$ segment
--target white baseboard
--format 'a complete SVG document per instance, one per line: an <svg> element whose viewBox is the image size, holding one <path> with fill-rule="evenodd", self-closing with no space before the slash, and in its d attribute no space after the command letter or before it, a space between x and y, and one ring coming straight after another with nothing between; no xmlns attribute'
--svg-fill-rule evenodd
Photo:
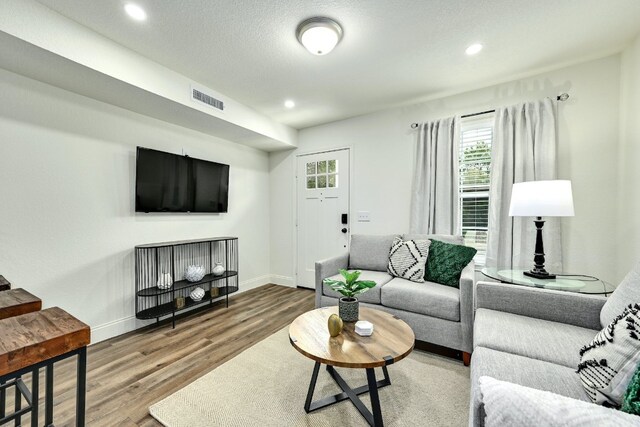
<svg viewBox="0 0 640 427"><path fill-rule="evenodd" d="M295 287L294 281L295 280L291 277L280 275L271 275L270 278L270 283L271 283L283 286L291 287Z"/></svg>
<svg viewBox="0 0 640 427"><path fill-rule="evenodd" d="M91 328L91 342L95 344L101 341L118 336L150 324L156 320L147 321L143 321L136 319L135 314L121 319L119 319ZM273 283L273 275L267 274L255 278L240 282L238 293L240 293L266 284Z"/></svg>

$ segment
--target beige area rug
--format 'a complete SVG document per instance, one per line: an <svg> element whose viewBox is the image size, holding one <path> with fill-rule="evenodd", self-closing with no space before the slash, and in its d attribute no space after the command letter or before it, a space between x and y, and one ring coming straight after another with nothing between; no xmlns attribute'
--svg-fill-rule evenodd
<svg viewBox="0 0 640 427"><path fill-rule="evenodd" d="M349 400L306 414L303 407L311 376L314 362L297 352L288 341L288 328L284 328L182 389L150 407L150 414L166 427L236 426L240 427L257 426L366 426L365 420ZM415 350L409 357L388 367L392 384L379 390L383 418L386 426L466 426L468 422L469 394L470 387L469 370L461 362ZM323 367L319 373L314 400L342 392ZM367 384L365 370L336 368L351 387ZM369 395L364 394L359 396L370 409ZM376 369L377 378L382 380L382 370Z"/></svg>

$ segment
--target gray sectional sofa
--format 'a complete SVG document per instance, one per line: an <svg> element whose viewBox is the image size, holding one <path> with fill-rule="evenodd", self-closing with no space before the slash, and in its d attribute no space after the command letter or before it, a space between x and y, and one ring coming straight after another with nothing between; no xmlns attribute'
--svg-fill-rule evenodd
<svg viewBox="0 0 640 427"><path fill-rule="evenodd" d="M631 303L640 303L640 262L627 276L609 298L598 296L479 281L476 288L477 309L475 315L473 353L471 364L471 391L470 426L484 426L485 413L478 381L481 376L488 376L496 379L550 392L580 400L590 402L576 371L580 359L579 350L591 341L600 330L606 326Z"/></svg>
<svg viewBox="0 0 640 427"><path fill-rule="evenodd" d="M459 289L431 282L418 283L399 278L393 277L387 273L389 251L393 241L398 235L387 235L379 236L354 234L351 238L350 252L325 260L317 262L315 266L316 282L316 307L337 305L340 295L322 283L325 278L341 279L338 273L340 269L361 270L361 279L375 281L378 285L358 297L362 306L380 309L395 315L410 324L418 340L432 343L464 352L467 363L472 346L474 263L469 263L462 272ZM463 244L462 236L432 235L402 235L404 240L434 239L450 243Z"/></svg>

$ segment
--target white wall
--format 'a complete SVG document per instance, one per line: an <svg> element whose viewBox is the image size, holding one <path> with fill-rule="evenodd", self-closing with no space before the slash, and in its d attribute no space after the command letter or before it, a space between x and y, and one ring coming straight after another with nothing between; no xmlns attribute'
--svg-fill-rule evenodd
<svg viewBox="0 0 640 427"><path fill-rule="evenodd" d="M133 329L136 324L134 317L133 246L144 243L225 235L238 235L240 244L240 271L241 289L269 282L269 211L268 155L263 152L143 116L0 70L0 250L0 273L17 286L25 288L42 298L45 306L60 306L92 326L94 342ZM191 156L230 164L229 214L134 214L135 149L137 145L178 153L184 149Z"/></svg>
<svg viewBox="0 0 640 427"><path fill-rule="evenodd" d="M621 103L621 135L619 181L620 198L618 207L619 247L618 253L619 259L619 275L621 276L630 270L632 266L640 260L640 193L639 189L640 181L640 35L622 54Z"/></svg>
<svg viewBox="0 0 640 427"><path fill-rule="evenodd" d="M371 211L371 223L352 223L352 233L402 233L408 230L413 151L415 134L409 127L412 122L421 122L450 115L471 113L530 100L556 96L564 91L570 93L570 100L559 106L559 177L573 181L576 216L563 221L564 258L566 271L590 274L615 282L620 278L617 269L616 225L611 213L617 206L617 178L620 98L620 54L515 81L402 108L396 108L302 130L299 135L298 150L270 154L271 226L271 272L277 275L293 278L294 239L293 218L294 195L293 184L295 154L334 147L352 146L354 158L351 219L357 210Z"/></svg>

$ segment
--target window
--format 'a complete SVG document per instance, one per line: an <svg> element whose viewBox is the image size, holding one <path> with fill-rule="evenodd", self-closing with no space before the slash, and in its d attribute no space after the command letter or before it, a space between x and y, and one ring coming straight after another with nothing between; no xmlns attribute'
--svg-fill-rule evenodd
<svg viewBox="0 0 640 427"><path fill-rule="evenodd" d="M461 229L465 245L473 247L478 250L474 261L479 265L485 265L486 255L488 224L489 194L492 138L493 134L493 115L481 115L483 116L464 119L462 123L459 155L460 159L460 211Z"/></svg>
<svg viewBox="0 0 640 427"><path fill-rule="evenodd" d="M306 164L306 189L327 188L338 188L338 160L323 160L316 162L310 162Z"/></svg>

